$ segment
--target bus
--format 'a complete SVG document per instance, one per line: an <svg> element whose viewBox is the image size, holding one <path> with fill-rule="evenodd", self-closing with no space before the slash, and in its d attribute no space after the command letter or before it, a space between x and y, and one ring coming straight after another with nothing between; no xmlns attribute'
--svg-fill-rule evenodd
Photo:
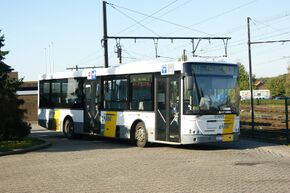
<svg viewBox="0 0 290 193"><path fill-rule="evenodd" d="M239 114L239 103L240 99L237 81L238 75L238 64L219 62L194 62L136 62L105 68L76 69L62 72L43 74L39 76L39 95L38 121L39 125L48 129L63 132L66 137L73 138L79 134L89 134L112 138L127 139L139 147L144 147L147 143L182 144L191 144L213 142L229 142L236 141L240 135Z"/></svg>

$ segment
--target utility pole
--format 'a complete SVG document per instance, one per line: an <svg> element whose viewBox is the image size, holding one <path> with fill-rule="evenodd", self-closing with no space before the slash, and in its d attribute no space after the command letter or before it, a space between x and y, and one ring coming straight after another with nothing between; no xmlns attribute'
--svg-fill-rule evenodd
<svg viewBox="0 0 290 193"><path fill-rule="evenodd" d="M122 64L122 48L120 44L118 42L116 48L117 50L114 52L117 53L117 57L119 58L119 64Z"/></svg>
<svg viewBox="0 0 290 193"><path fill-rule="evenodd" d="M253 86L252 77L252 68L251 51L251 44L260 44L277 43L283 43L290 42L290 39L277 40L263 41L255 41L251 42L250 31L250 22L251 18L247 16L248 37L248 47L249 65L249 75L250 91L250 95L251 113L251 122L252 132L254 129L254 123L255 125L254 118L254 112L253 95L253 89L252 84Z"/></svg>
<svg viewBox="0 0 290 193"><path fill-rule="evenodd" d="M253 96L252 75L252 68L251 51L251 45L250 28L250 17L247 17L248 36L248 48L249 64L249 76L250 92L250 97L251 113L251 127L253 132L254 130L254 123L255 125L254 118L254 111Z"/></svg>
<svg viewBox="0 0 290 193"><path fill-rule="evenodd" d="M138 39L143 39L148 40L146 39L151 39L154 41L155 49L155 55L157 59L158 55L157 47L158 49L158 42L160 39L164 39L171 40L172 43L174 39L175 40L191 40L192 44L193 52L192 50L193 57L196 57L195 53L199 44L201 40L221 40L224 42L225 46L225 53L224 57L226 57L227 43L229 39L232 39L229 37L179 37L165 37L139 36L108 36L107 31L107 16L106 9L107 1L103 0L103 34L102 45L104 48L104 62L105 68L108 68L109 64L108 57L108 40L111 39L115 39L117 42L117 53L119 60L120 63L122 63L122 49L120 45L120 40L123 39L132 39L136 41ZM194 41L194 40L198 40L198 42L195 46Z"/></svg>
<svg viewBox="0 0 290 193"><path fill-rule="evenodd" d="M102 45L104 48L104 62L105 68L108 68L109 64L108 63L108 45L107 30L107 21L106 10L106 6L107 2L105 1L103 1L103 39L102 41L103 45Z"/></svg>
<svg viewBox="0 0 290 193"><path fill-rule="evenodd" d="M186 50L184 48L183 50L182 61L186 61L186 56L185 53L186 55Z"/></svg>

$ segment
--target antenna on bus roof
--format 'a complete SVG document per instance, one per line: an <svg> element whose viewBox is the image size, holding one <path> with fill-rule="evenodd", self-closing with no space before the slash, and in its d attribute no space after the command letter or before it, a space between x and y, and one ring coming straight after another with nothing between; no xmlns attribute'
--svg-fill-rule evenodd
<svg viewBox="0 0 290 193"><path fill-rule="evenodd" d="M65 69L68 70L76 70L77 71L83 69L89 69L100 68L104 68L101 66L97 66L83 67L78 67L78 65L74 66L76 67L70 67Z"/></svg>

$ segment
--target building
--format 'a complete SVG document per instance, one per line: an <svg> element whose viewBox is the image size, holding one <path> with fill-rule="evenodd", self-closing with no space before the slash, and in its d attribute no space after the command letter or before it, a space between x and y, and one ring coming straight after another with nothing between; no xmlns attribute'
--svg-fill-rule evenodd
<svg viewBox="0 0 290 193"><path fill-rule="evenodd" d="M20 88L16 93L18 96L18 98L24 100L24 104L20 106L21 109L25 109L26 111L24 115L24 120L31 123L36 122L37 122L38 117L37 119L38 100L38 82L36 81L26 81L28 82L23 82L23 83L20 87ZM9 77L13 78L18 79L18 72L11 72L10 74L9 72Z"/></svg>
<svg viewBox="0 0 290 193"><path fill-rule="evenodd" d="M38 82L36 81L27 81L22 84L19 90L16 94L18 95L18 98L24 100L24 104L20 107L23 109L26 109L25 117L25 121L30 122L36 122L38 118L37 119L38 100Z"/></svg>
<svg viewBox="0 0 290 193"><path fill-rule="evenodd" d="M263 90L253 90L253 98L256 99L270 99L271 95L270 94L270 90L265 89ZM240 92L241 100L245 100L250 99L250 90L241 90Z"/></svg>

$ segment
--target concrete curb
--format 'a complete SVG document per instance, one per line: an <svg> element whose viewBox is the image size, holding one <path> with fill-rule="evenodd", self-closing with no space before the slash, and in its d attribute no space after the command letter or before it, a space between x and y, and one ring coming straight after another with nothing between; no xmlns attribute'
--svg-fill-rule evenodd
<svg viewBox="0 0 290 193"><path fill-rule="evenodd" d="M17 154L21 154L42 149L49 147L52 145L51 142L49 142L40 138L36 138L42 141L44 141L44 143L30 147L21 149L16 149L12 151L4 152L0 152L0 157L3 156Z"/></svg>

